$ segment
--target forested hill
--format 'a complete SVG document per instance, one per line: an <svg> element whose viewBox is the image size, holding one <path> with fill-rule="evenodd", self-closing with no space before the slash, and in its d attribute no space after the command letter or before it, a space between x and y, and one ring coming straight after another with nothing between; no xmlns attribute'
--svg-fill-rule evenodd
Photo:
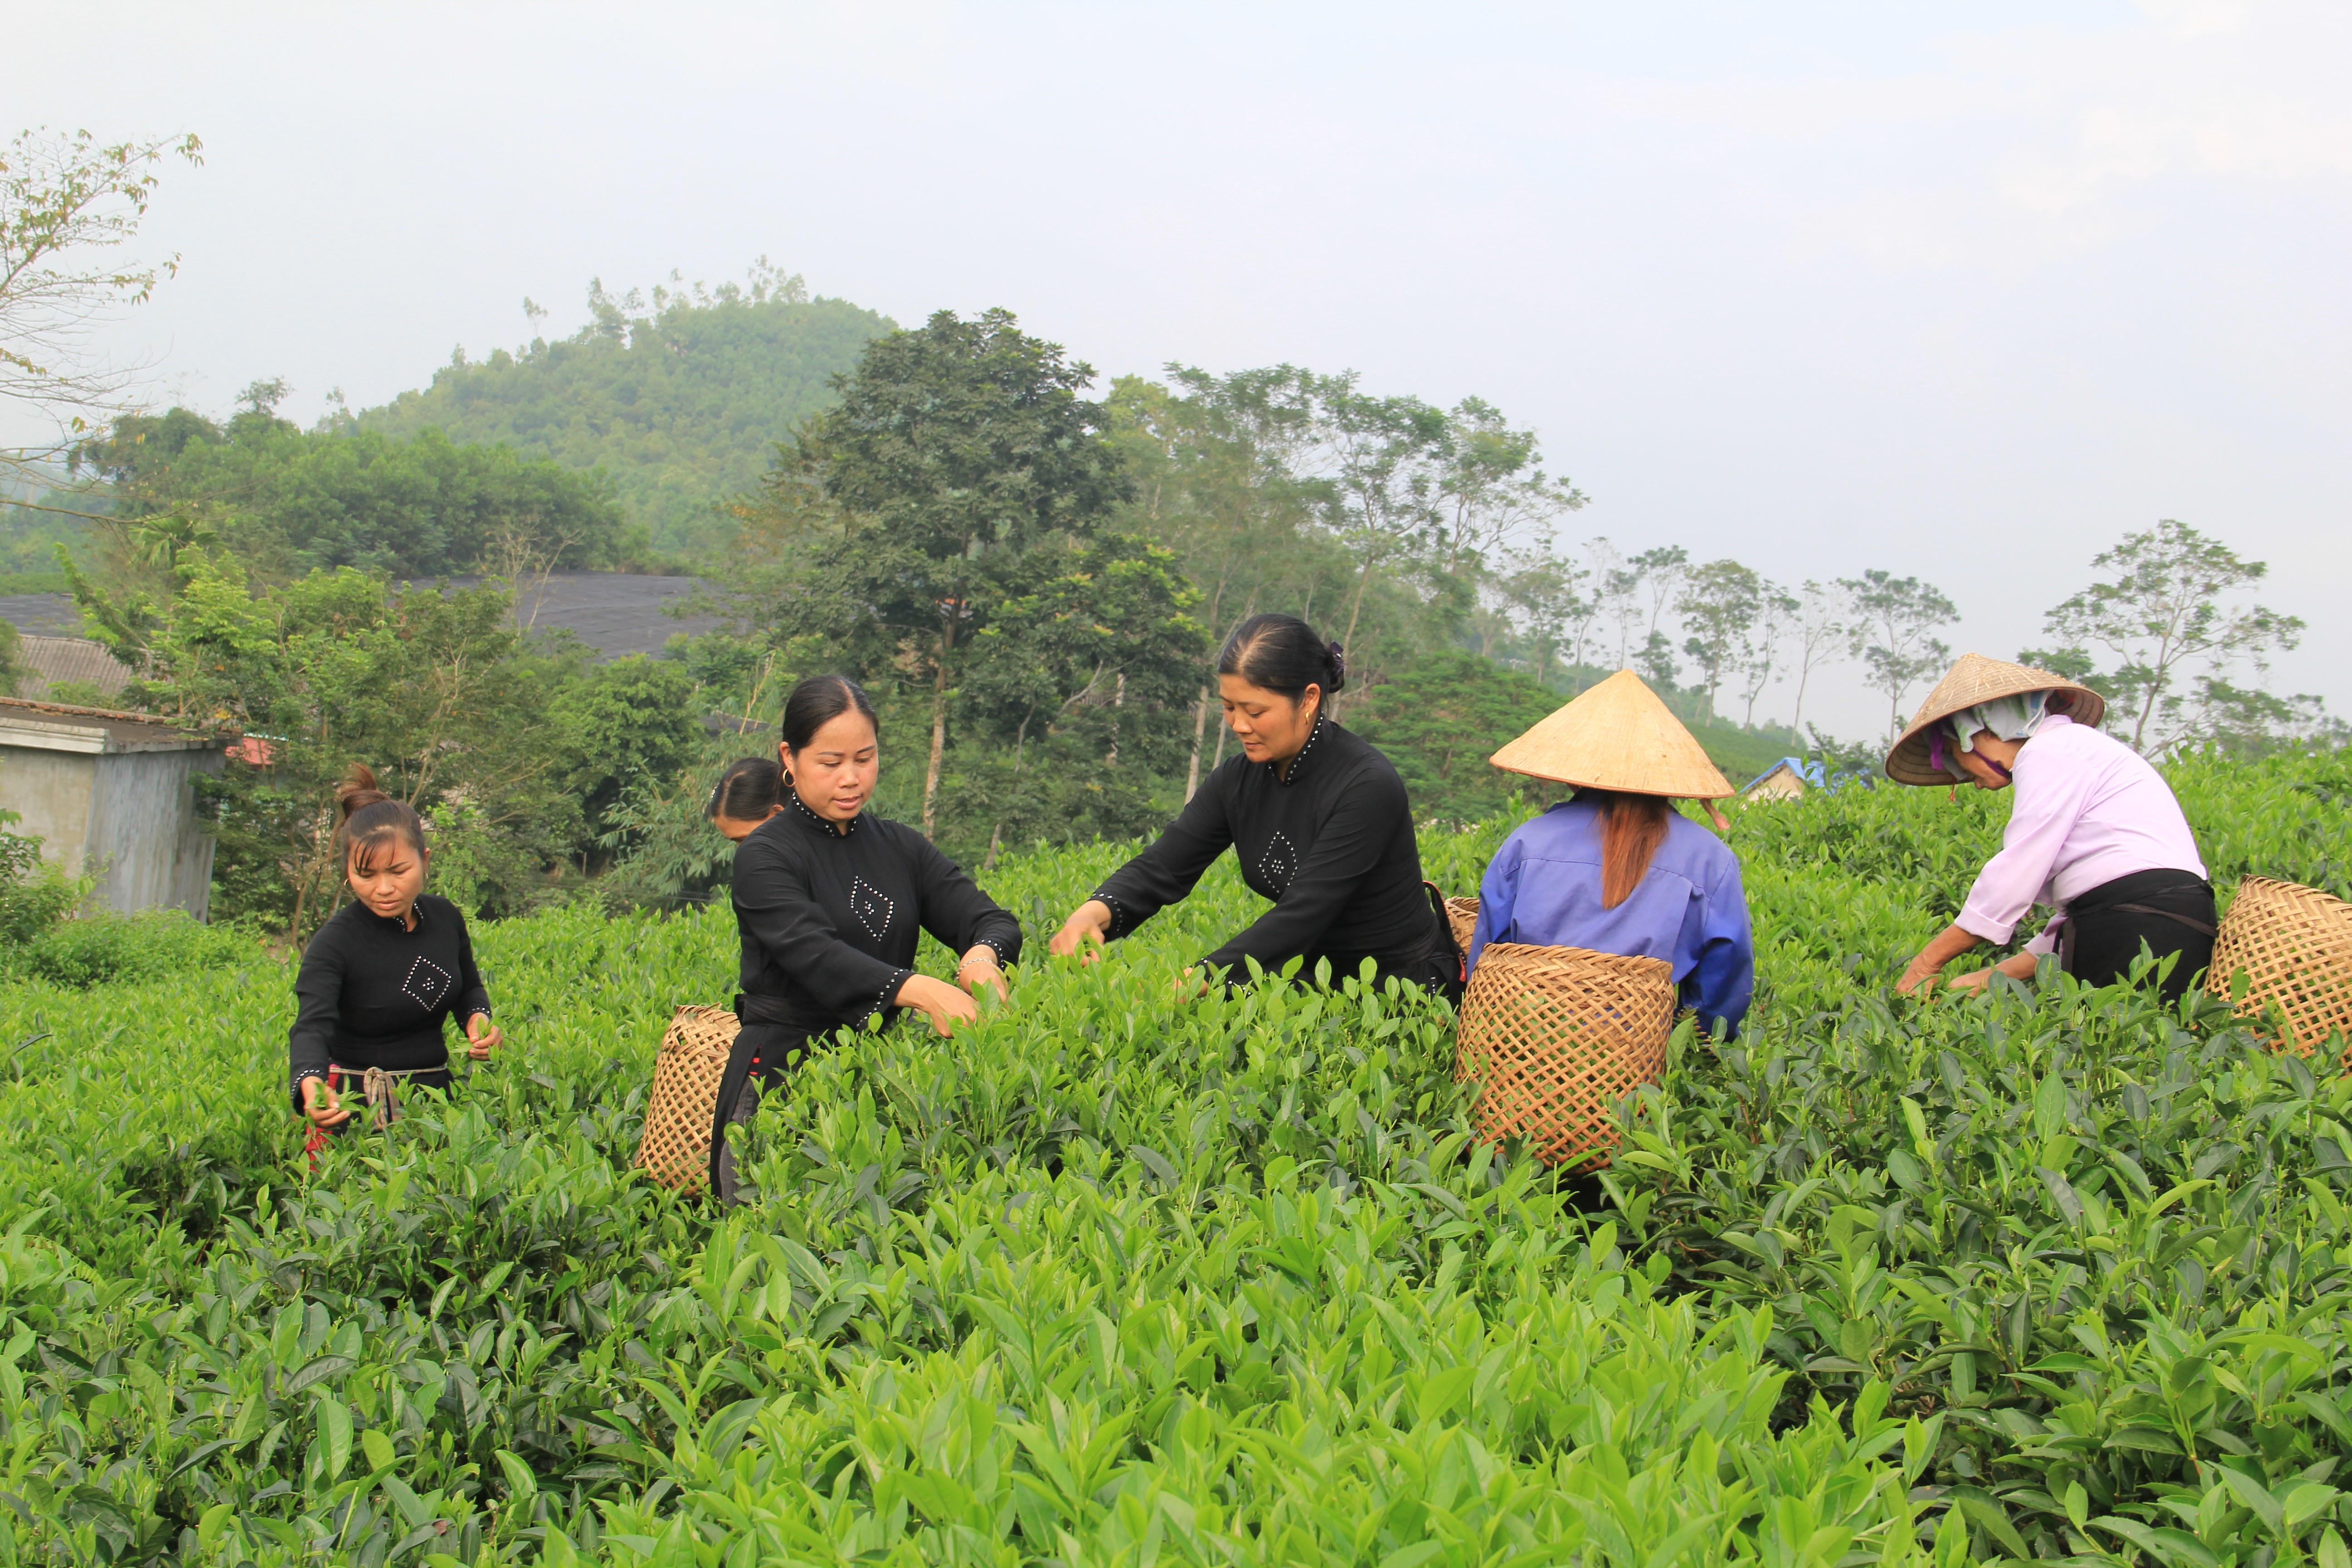
<svg viewBox="0 0 2352 1568"><path fill-rule="evenodd" d="M577 468L603 468L630 519L649 525L656 552L706 563L721 553L728 532L714 507L751 488L769 465L773 444L829 400L828 378L853 366L866 342L895 326L887 318L844 300L809 298L797 278L770 278L746 289L732 284L674 294L656 288L650 310L635 289L619 298L591 287L592 322L572 336L470 361L461 352L425 388L359 415L362 426L404 438L436 426L458 442L496 442Z"/></svg>

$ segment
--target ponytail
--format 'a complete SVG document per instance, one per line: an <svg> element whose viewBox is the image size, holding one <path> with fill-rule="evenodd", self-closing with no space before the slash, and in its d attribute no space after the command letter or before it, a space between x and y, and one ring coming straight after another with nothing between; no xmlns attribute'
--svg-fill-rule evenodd
<svg viewBox="0 0 2352 1568"><path fill-rule="evenodd" d="M404 839L422 858L425 852L424 823L413 807L381 790L370 767L354 762L346 778L335 786L338 819L332 842L349 868L355 864L364 871L377 846L395 837Z"/></svg>
<svg viewBox="0 0 2352 1568"><path fill-rule="evenodd" d="M1577 798L1592 800L1598 806L1602 841L1602 908L1613 909L1623 903L1643 881L1656 851L1666 837L1671 806L1664 796L1586 789L1578 791Z"/></svg>

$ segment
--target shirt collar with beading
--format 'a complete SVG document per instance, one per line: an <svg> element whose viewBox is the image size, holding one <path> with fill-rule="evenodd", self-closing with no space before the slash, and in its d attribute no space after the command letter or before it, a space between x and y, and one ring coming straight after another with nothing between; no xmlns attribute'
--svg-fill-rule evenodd
<svg viewBox="0 0 2352 1568"><path fill-rule="evenodd" d="M1286 764L1276 762L1270 762L1265 765L1277 784L1294 785L1299 781L1302 768L1309 753L1322 735L1327 722L1318 704L1318 713L1306 742Z"/></svg>
<svg viewBox="0 0 2352 1568"><path fill-rule="evenodd" d="M846 833L843 832L844 826L824 817L807 806L796 791L788 783L783 793L790 805L813 830L820 830L837 837L845 837L855 832L859 818L853 818L846 826Z"/></svg>

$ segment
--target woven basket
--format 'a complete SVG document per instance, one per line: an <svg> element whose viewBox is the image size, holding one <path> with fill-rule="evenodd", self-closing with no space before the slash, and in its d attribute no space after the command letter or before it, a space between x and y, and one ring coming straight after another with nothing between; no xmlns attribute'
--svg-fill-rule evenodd
<svg viewBox="0 0 2352 1568"><path fill-rule="evenodd" d="M1466 958L1470 947L1481 902L1476 897L1455 897L1444 899L1444 909L1455 944Z"/></svg>
<svg viewBox="0 0 2352 1568"><path fill-rule="evenodd" d="M2274 1008L2284 1017L2295 1052L2307 1056L2336 1034L2352 1042L2352 904L2305 886L2249 875L2242 879L2236 896L2221 924L2208 974L2208 988L2226 1001L2233 974L2243 970L2251 984L2237 1009L2242 1016L2261 1017Z"/></svg>
<svg viewBox="0 0 2352 1568"><path fill-rule="evenodd" d="M721 1082L740 1024L734 1013L716 1007L683 1005L677 1007L660 1046L635 1164L661 1184L681 1190L700 1190L709 1187L711 1139Z"/></svg>
<svg viewBox="0 0 2352 1568"><path fill-rule="evenodd" d="M1482 1137L1496 1143L1515 1136L1525 1138L1547 1163L1604 1166L1618 1141L1617 1107L1637 1087L1659 1080L1676 1010L1671 965L1663 959L1613 955L1576 948L1495 943L1486 946L1469 983L1460 1014L1456 1078L1482 1084L1474 1120Z"/></svg>

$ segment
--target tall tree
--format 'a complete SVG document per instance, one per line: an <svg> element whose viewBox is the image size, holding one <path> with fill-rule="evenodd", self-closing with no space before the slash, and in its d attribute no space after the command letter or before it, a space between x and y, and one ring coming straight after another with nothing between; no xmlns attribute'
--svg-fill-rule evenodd
<svg viewBox="0 0 2352 1568"><path fill-rule="evenodd" d="M1770 683L1779 667L1780 652L1798 627L1803 606L1801 601L1777 584L1759 579L1757 617L1749 637L1746 659L1739 668L1745 681L1741 693L1744 702L1743 725L1753 727L1755 708L1764 688Z"/></svg>
<svg viewBox="0 0 2352 1568"><path fill-rule="evenodd" d="M177 257L149 264L115 255L133 242L160 181L159 166L174 157L201 165L201 144L194 135L101 145L88 132L24 132L0 152L0 397L58 422L68 442L124 410L132 378L95 356L93 331L116 310L146 301L158 283L176 271ZM0 479L35 481L35 491L47 489L47 466L63 455L64 442L46 447L0 449Z"/></svg>
<svg viewBox="0 0 2352 1568"><path fill-rule="evenodd" d="M1333 529L1349 549L1358 567L1341 642L1352 644L1375 569L1411 556L1428 544L1442 529L1441 497L1449 430L1444 412L1412 396L1376 397L1357 390L1355 373L1316 378L1324 477L1331 489Z"/></svg>
<svg viewBox="0 0 2352 1568"><path fill-rule="evenodd" d="M1726 558L1687 570L1675 606L1689 637L1684 649L1698 668L1709 718L1714 716L1717 693L1726 674L1736 668L1749 653L1749 637L1764 605L1765 584L1755 570Z"/></svg>
<svg viewBox="0 0 2352 1568"><path fill-rule="evenodd" d="M2215 731L2239 733L2261 705L2226 700L2217 705L2200 699L2188 678L2193 670L2237 698L2227 678L2241 663L2265 671L2270 653L2294 648L2305 627L2301 620L2259 605L2227 601L2253 588L2266 575L2266 563L2242 559L2224 544L2176 520L2162 520L2152 530L2133 533L2093 560L2093 568L2107 576L2071 596L2046 615L2045 630L2077 650L2092 645L2107 649L2120 661L2114 673L2095 679L2100 689L2131 721L2131 744L2142 752L2159 752L2197 733L2201 711L2227 714Z"/></svg>
<svg viewBox="0 0 2352 1568"><path fill-rule="evenodd" d="M1798 686L1790 723L1791 730L1802 734L1801 710L1811 673L1835 659L1850 643L1850 633L1843 616L1843 593L1809 578L1800 587L1791 624Z"/></svg>
<svg viewBox="0 0 2352 1568"><path fill-rule="evenodd" d="M1584 506L1588 500L1569 479L1547 476L1535 431L1512 429L1499 409L1479 398L1469 396L1446 414L1444 449L1434 479L1440 544L1439 570L1447 576L1486 567L1519 537L1537 529L1548 536L1558 517Z"/></svg>
<svg viewBox="0 0 2352 1568"><path fill-rule="evenodd" d="M1886 571L1872 569L1856 578L1837 580L1846 597L1849 650L1864 662L1870 685L1889 696L1890 731L1902 728L1902 698L1912 686L1940 669L1951 658L1949 647L1931 635L1936 628L1958 619L1957 606L1940 590L1914 577L1896 578Z"/></svg>
<svg viewBox="0 0 2352 1568"><path fill-rule="evenodd" d="M1633 559L1632 565L1647 592L1650 606L1646 633L1655 635L1661 632L1660 623L1667 607L1674 603L1690 570L1688 552L1681 546L1658 546L1643 552Z"/></svg>
<svg viewBox="0 0 2352 1568"><path fill-rule="evenodd" d="M1643 625L1642 574L1605 535L1588 540L1585 550L1591 560L1598 615L1615 626L1618 640L1615 668L1631 668L1636 632Z"/></svg>
<svg viewBox="0 0 2352 1568"><path fill-rule="evenodd" d="M1011 312L998 309L968 321L942 310L919 329L889 333L868 343L855 371L835 378L841 402L814 421L796 445L795 464L816 474L825 500L840 510L845 531L822 552L823 577L847 593L847 630L870 668L908 669L928 691L931 733L923 784L922 826L933 831L951 686L1023 553L1056 537L1087 538L1129 488L1100 405L1081 397L1094 372L1055 345L1022 332Z"/></svg>
<svg viewBox="0 0 2352 1568"><path fill-rule="evenodd" d="M1221 637L1255 609L1268 584L1299 558L1302 531L1311 527L1324 498L1319 486L1298 476L1299 455L1312 438L1315 414L1310 375L1287 364L1218 376L1193 367L1170 365L1172 388L1129 376L1116 384L1107 404L1114 439L1135 478L1135 493L1123 523L1175 549L1200 595L1197 616L1212 637ZM1213 689L1202 684L1194 702L1185 799L1196 792Z"/></svg>
<svg viewBox="0 0 2352 1568"><path fill-rule="evenodd" d="M1505 601L1518 614L1522 634L1537 653L1537 682L1548 686L1551 663L1565 648L1570 668L1582 663L1582 635L1592 620L1593 601L1580 590L1590 573L1581 564L1558 556L1547 543L1513 558L1514 570L1500 584Z"/></svg>

